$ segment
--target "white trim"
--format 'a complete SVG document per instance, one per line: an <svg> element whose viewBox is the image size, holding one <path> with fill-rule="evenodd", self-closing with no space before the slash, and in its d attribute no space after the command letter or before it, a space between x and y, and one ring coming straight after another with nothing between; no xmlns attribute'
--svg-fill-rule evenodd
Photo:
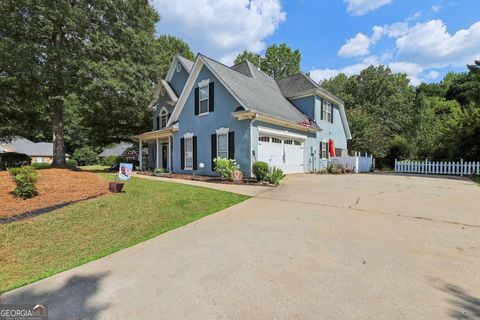
<svg viewBox="0 0 480 320"><path fill-rule="evenodd" d="M259 126L257 127L260 137L260 134L271 135L278 137L285 138L290 138L295 139L306 140L307 136L295 133L285 130L280 130Z"/></svg>
<svg viewBox="0 0 480 320"><path fill-rule="evenodd" d="M200 87L204 86L208 86L211 81L209 80L211 79L205 79L201 81L199 83L198 81L198 86Z"/></svg>
<svg viewBox="0 0 480 320"><path fill-rule="evenodd" d="M178 63L180 63L187 72L187 73L191 73L190 72L188 69L178 57L178 55L175 55L173 58L168 71L167 76L165 80L168 82L170 82L176 70L177 64ZM174 62L176 61L177 63Z"/></svg>
<svg viewBox="0 0 480 320"><path fill-rule="evenodd" d="M192 132L188 132L184 134L184 138L186 139L190 138L194 138L192 137L194 136Z"/></svg>
<svg viewBox="0 0 480 320"><path fill-rule="evenodd" d="M162 79L161 82L171 100L176 102L177 100L178 102L178 98L170 86L166 81Z"/></svg>
<svg viewBox="0 0 480 320"><path fill-rule="evenodd" d="M219 137L220 135L224 135L226 136L226 140L227 146L226 151L223 151L224 153L226 152L227 154L226 158L223 159L228 159L229 155L229 141L228 130L227 132L223 132L219 133L217 131L216 144L216 158L222 158L218 156L219 152Z"/></svg>
<svg viewBox="0 0 480 320"><path fill-rule="evenodd" d="M216 128L216 132L217 136L219 134L228 134L229 130L229 128L222 127L217 129Z"/></svg>
<svg viewBox="0 0 480 320"><path fill-rule="evenodd" d="M306 127L294 122L263 114L257 112L253 110L244 110L242 111L234 112L233 116L240 120L249 120L255 118L259 121L270 123L302 131L311 132L317 132L323 129L316 127Z"/></svg>
<svg viewBox="0 0 480 320"><path fill-rule="evenodd" d="M184 137L184 170L193 170L193 159L194 155L193 154L194 150L193 145L193 134L185 134ZM192 148L188 153L191 153L192 161L192 165L191 167L187 167L187 147L186 149L187 144L187 140L191 140L191 144Z"/></svg>

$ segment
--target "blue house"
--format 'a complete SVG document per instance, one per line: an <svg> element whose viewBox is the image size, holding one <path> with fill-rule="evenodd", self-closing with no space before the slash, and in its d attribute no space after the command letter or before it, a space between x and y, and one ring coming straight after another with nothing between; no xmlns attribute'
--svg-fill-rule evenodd
<svg viewBox="0 0 480 320"><path fill-rule="evenodd" d="M193 173L201 175L215 175L213 159L217 157L235 159L245 177L252 176L252 166L255 161L263 161L280 168L286 173L299 173L315 171L326 166L327 160L332 155L342 156L347 154L347 141L351 136L342 101L321 87L304 74L298 74L276 81L248 61L229 67L199 53L194 62L177 55L173 60L165 80L161 80L156 89L156 98L149 107L155 109L152 124L153 130L134 136L139 143L140 151L148 144L149 152L148 163L140 163L141 169L162 167L174 173Z"/></svg>

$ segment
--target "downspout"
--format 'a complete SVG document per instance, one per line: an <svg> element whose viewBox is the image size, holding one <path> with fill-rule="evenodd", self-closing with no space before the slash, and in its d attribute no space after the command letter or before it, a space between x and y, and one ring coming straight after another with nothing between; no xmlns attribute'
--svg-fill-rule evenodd
<svg viewBox="0 0 480 320"><path fill-rule="evenodd" d="M253 157L252 159L253 153L253 148L252 129L252 124L257 120L258 116L258 114L255 114L255 116L252 120L251 118L249 123L250 129L249 127L250 131L250 178L253 178Z"/></svg>

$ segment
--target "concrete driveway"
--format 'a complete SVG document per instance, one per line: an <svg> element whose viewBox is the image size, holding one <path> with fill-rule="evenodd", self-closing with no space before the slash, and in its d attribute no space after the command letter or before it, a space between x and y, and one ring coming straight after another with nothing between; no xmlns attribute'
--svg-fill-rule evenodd
<svg viewBox="0 0 480 320"><path fill-rule="evenodd" d="M480 188L468 181L438 178L367 174L338 176L324 175L292 175L278 188L264 192L245 202L120 252L3 295L0 299L2 303L20 302L49 303L50 319L348 319L480 319Z"/></svg>

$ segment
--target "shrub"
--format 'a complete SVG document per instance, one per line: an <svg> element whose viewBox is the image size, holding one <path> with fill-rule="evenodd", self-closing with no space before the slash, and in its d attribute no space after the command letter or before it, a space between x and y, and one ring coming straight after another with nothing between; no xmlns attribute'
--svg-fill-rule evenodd
<svg viewBox="0 0 480 320"><path fill-rule="evenodd" d="M43 163L33 163L31 166L35 169L39 170L40 169L45 169L50 168L50 164L48 163L41 162Z"/></svg>
<svg viewBox="0 0 480 320"><path fill-rule="evenodd" d="M159 175L169 172L163 168L155 168L153 174L155 175Z"/></svg>
<svg viewBox="0 0 480 320"><path fill-rule="evenodd" d="M35 183L37 182L38 178L38 172L31 166L24 166L19 168L8 168L9 172L15 180L16 186L13 192L14 195L23 199L32 198L38 194Z"/></svg>
<svg viewBox="0 0 480 320"><path fill-rule="evenodd" d="M259 161L255 161L252 168L253 173L258 181L266 181L268 178L268 173L269 169L268 168L268 164L265 162Z"/></svg>
<svg viewBox="0 0 480 320"><path fill-rule="evenodd" d="M115 165L121 162L121 161L120 157L114 156L108 156L101 159L101 164L110 167Z"/></svg>
<svg viewBox="0 0 480 320"><path fill-rule="evenodd" d="M333 174L342 174L346 172L345 168L341 165L337 164L329 164L327 168L327 172Z"/></svg>
<svg viewBox="0 0 480 320"><path fill-rule="evenodd" d="M77 160L73 159L70 159L66 160L67 167L68 165L69 167L74 168L78 167L78 163Z"/></svg>
<svg viewBox="0 0 480 320"><path fill-rule="evenodd" d="M81 147L83 148L76 149L73 155L73 159L77 161L80 166L97 164L98 160L98 156L97 155L91 148L87 147Z"/></svg>
<svg viewBox="0 0 480 320"><path fill-rule="evenodd" d="M215 171L220 174L222 178L231 180L232 178L233 173L237 170L239 170L239 166L236 164L235 160L229 159L216 158L214 159L215 167Z"/></svg>
<svg viewBox="0 0 480 320"><path fill-rule="evenodd" d="M268 180L271 184L278 185L279 185L281 179L282 180L285 176L285 175L281 169L277 167L272 167L274 168L270 168L268 172Z"/></svg>
<svg viewBox="0 0 480 320"><path fill-rule="evenodd" d="M4 170L7 168L13 168L30 165L31 163L31 159L28 155L20 153L9 152L7 153L1 153L0 156L0 170Z"/></svg>

